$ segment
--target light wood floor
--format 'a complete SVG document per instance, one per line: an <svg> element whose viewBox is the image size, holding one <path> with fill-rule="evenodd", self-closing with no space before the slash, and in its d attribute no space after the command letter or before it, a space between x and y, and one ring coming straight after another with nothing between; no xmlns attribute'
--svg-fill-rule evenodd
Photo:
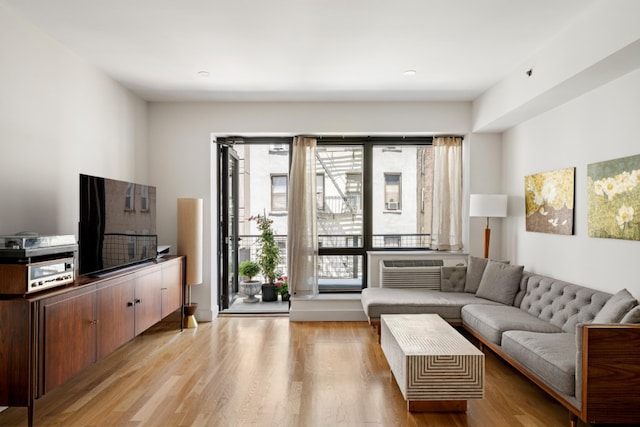
<svg viewBox="0 0 640 427"><path fill-rule="evenodd" d="M100 362L38 400L35 405L35 424L45 426L393 426L538 426L542 427L569 426L569 413L518 373L489 352L486 357L485 399L469 402L467 414L409 414L378 343L376 333L368 324L356 322L289 323L287 318L224 317L180 333L175 322L162 322ZM26 425L26 408L9 408L0 414L0 426Z"/></svg>

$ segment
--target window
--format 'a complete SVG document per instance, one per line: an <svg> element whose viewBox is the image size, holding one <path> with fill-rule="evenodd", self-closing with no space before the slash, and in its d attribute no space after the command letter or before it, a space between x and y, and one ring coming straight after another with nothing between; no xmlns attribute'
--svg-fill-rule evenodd
<svg viewBox="0 0 640 427"><path fill-rule="evenodd" d="M361 200L362 198L362 173L346 173L346 188L347 202L350 207L355 210L359 212L362 208Z"/></svg>
<svg viewBox="0 0 640 427"><path fill-rule="evenodd" d="M374 146L371 151L372 183L371 226L372 224L371 248L429 248L431 241L431 207L433 179L433 159L432 146L428 144L402 144L402 150L392 151L383 146Z"/></svg>
<svg viewBox="0 0 640 427"><path fill-rule="evenodd" d="M393 211L397 211L401 209L401 174L397 173L384 173L384 180L385 183L384 188L384 205L386 210Z"/></svg>
<svg viewBox="0 0 640 427"><path fill-rule="evenodd" d="M127 211L135 211L135 184L131 183L128 183L127 186L125 197L125 205L124 210Z"/></svg>
<svg viewBox="0 0 640 427"><path fill-rule="evenodd" d="M318 271L320 292L360 291L366 282L367 251L380 250L428 249L430 245L433 173L433 156L430 137L389 138L385 137L328 137L317 138L316 170L317 229L319 246ZM288 199L288 181L290 138L247 139L241 144L235 144L240 157L239 224L241 240L238 251L246 254L243 259L255 256L253 245L255 238L254 224L246 219L251 215L265 211L274 222L274 232L284 260L287 252L286 244ZM283 263L279 268L286 275L288 267Z"/></svg>
<svg viewBox="0 0 640 427"><path fill-rule="evenodd" d="M287 211L288 195L288 175L275 175L271 175L271 211L277 212L280 211Z"/></svg>
<svg viewBox="0 0 640 427"><path fill-rule="evenodd" d="M149 187L145 185L141 186L141 212L149 212L150 208L149 197Z"/></svg>
<svg viewBox="0 0 640 427"><path fill-rule="evenodd" d="M317 174L316 191L317 210L322 211L324 210L324 202L325 198L324 189L324 174L320 173L321 174Z"/></svg>
<svg viewBox="0 0 640 427"><path fill-rule="evenodd" d="M319 243L324 248L342 248L347 247L349 239L362 242L363 228L363 220L362 211L359 207L361 198L362 186L363 155L364 151L362 145L324 145L318 144L316 158L316 170L324 176L324 184L325 210L318 211L317 224Z"/></svg>

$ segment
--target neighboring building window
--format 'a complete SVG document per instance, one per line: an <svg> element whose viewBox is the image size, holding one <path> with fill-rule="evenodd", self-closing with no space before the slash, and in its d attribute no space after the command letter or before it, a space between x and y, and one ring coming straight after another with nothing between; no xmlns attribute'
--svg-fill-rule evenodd
<svg viewBox="0 0 640 427"><path fill-rule="evenodd" d="M349 205L353 210L358 211L362 209L361 199L362 199L362 173L346 173L346 191L347 201Z"/></svg>
<svg viewBox="0 0 640 427"><path fill-rule="evenodd" d="M141 212L149 212L150 208L149 197L149 187L145 185L141 187Z"/></svg>
<svg viewBox="0 0 640 427"><path fill-rule="evenodd" d="M288 179L287 175L271 175L271 211L287 211L288 191Z"/></svg>
<svg viewBox="0 0 640 427"><path fill-rule="evenodd" d="M325 197L324 174L320 173L317 176L316 190L317 206L317 210L324 211L325 207Z"/></svg>
<svg viewBox="0 0 640 427"><path fill-rule="evenodd" d="M397 173L384 173L385 183L384 189L385 205L385 209L390 211L394 211L401 210L401 174Z"/></svg>
<svg viewBox="0 0 640 427"><path fill-rule="evenodd" d="M125 197L125 211L134 211L135 209L135 184L131 183L128 183L126 192Z"/></svg>

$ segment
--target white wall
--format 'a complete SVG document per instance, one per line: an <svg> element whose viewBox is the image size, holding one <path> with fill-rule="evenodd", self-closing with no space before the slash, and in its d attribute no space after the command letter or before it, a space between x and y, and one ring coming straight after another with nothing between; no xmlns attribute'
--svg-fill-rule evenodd
<svg viewBox="0 0 640 427"><path fill-rule="evenodd" d="M198 319L209 320L217 315L218 308L216 258L217 239L216 230L216 183L215 146L211 142L211 135L234 135L359 134L363 135L388 134L404 135L441 133L468 134L470 127L470 103L421 103L417 102L395 103L154 103L149 106L150 177L164 197L159 197L158 209L164 213L159 219L158 230L162 244L171 244L175 252L176 232L176 200L180 197L204 197L205 217L205 255L204 284L193 287L193 300L199 303ZM501 186L496 174L500 164L499 137L490 134L466 137L480 153L486 145L492 154L483 157L483 166L474 171L465 167L466 181L478 183L478 187L488 192L497 192ZM476 255L482 256L482 224L478 232L470 234L470 245L479 249ZM496 237L495 248L492 243L492 254L501 255L500 240Z"/></svg>
<svg viewBox="0 0 640 427"><path fill-rule="evenodd" d="M471 172L464 177L470 180L464 183L470 194L489 194L502 193L502 169L496 165L502 165L502 140L500 134L471 134L464 146L465 167ZM467 251L476 256L483 256L484 248L484 230L486 226L486 218L470 217L468 230L470 234L468 241L470 242ZM506 259L503 254L501 244L503 218L490 218L490 224L491 233L489 253L489 257L493 259ZM465 214L463 218L468 218L468 199L465 199ZM508 211L508 215L513 214Z"/></svg>
<svg viewBox="0 0 640 427"><path fill-rule="evenodd" d="M49 234L76 234L79 211L79 172L147 183L147 104L126 90L49 37L0 6L0 234L9 234L26 230Z"/></svg>
<svg viewBox="0 0 640 427"><path fill-rule="evenodd" d="M640 67L640 27L636 22L640 12L640 3L636 0L600 0L592 4L582 13L570 20L560 33L555 35L532 56L473 102L473 132L497 132L519 124L571 99ZM526 70L533 70L530 76Z"/></svg>
<svg viewBox="0 0 640 427"><path fill-rule="evenodd" d="M588 164L627 156L640 154L640 69L503 133L503 166L504 188L510 196L511 215L503 224L503 246L506 254L513 262L524 265L527 270L614 293L626 286L636 297L640 297L640 264L638 260L640 241L588 238L586 177ZM576 166L575 205L575 236L563 236L525 231L524 206L524 175Z"/></svg>

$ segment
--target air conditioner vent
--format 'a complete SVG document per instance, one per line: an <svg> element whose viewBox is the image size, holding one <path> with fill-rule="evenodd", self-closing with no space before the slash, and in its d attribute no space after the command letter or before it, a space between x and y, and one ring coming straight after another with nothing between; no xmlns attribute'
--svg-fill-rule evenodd
<svg viewBox="0 0 640 427"><path fill-rule="evenodd" d="M412 267L424 267L443 266L445 261L438 259L428 259L424 260L382 260L384 267L395 267L399 268Z"/></svg>
<svg viewBox="0 0 640 427"><path fill-rule="evenodd" d="M440 279L442 260L383 260L381 263L381 286L387 288L420 288L438 290L440 289Z"/></svg>

